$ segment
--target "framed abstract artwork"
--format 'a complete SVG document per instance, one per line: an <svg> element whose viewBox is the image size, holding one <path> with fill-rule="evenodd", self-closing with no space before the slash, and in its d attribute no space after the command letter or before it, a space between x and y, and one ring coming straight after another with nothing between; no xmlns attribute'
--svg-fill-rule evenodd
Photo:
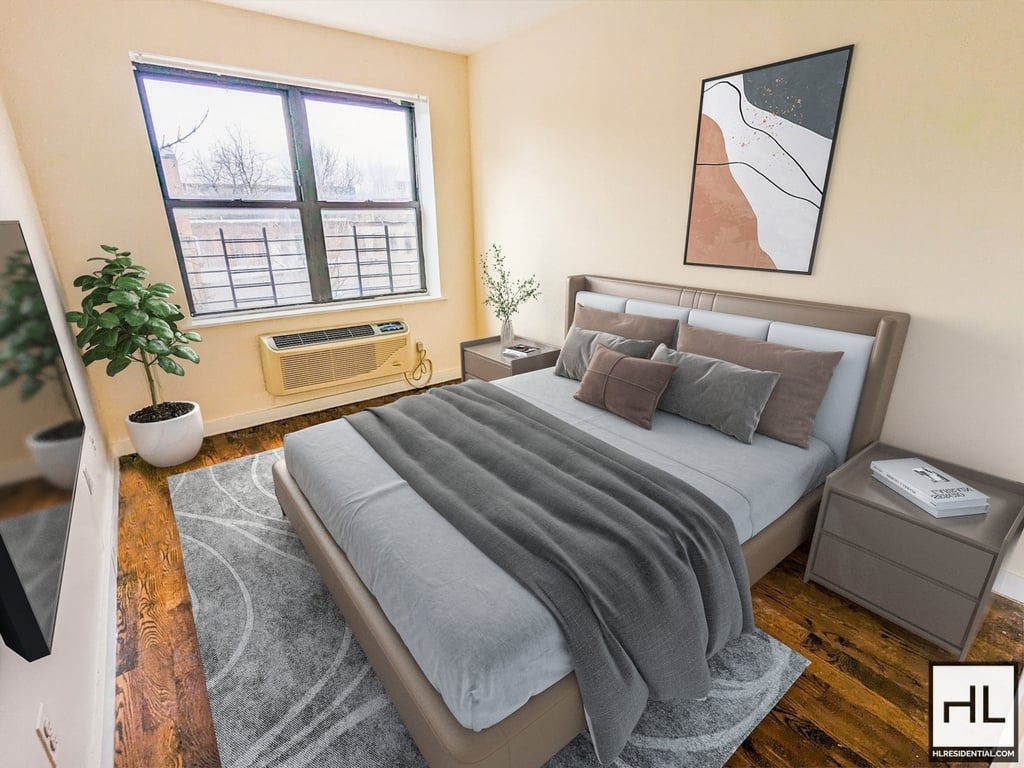
<svg viewBox="0 0 1024 768"><path fill-rule="evenodd" d="M853 48L853 45L703 80L684 263L690 264L809 274L812 267Z"/></svg>

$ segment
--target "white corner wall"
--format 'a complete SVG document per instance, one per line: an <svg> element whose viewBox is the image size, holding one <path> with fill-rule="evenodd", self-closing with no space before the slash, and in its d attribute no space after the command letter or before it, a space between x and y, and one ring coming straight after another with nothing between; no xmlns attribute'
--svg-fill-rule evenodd
<svg viewBox="0 0 1024 768"><path fill-rule="evenodd" d="M4 101L0 90L0 220L19 220L42 288L47 298L86 426L82 465L89 482L80 475L73 506L52 654L30 664L4 646L0 646L0 765L21 768L50 768L34 729L40 704L44 704L57 735L59 765L80 768L107 768L113 764L113 686L115 641L114 626L116 566L117 469L98 428L98 420L88 392L85 375L68 326L62 319L61 298L49 249Z"/></svg>

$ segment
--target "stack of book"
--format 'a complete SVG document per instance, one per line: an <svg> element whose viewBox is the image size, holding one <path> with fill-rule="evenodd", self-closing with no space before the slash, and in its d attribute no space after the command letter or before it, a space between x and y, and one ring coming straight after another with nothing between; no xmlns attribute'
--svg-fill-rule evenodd
<svg viewBox="0 0 1024 768"><path fill-rule="evenodd" d="M521 343L519 343L503 349L502 354L513 357L525 357L535 352L539 351L540 348L532 345Z"/></svg>
<svg viewBox="0 0 1024 768"><path fill-rule="evenodd" d="M874 478L936 517L948 517L983 513L988 509L989 497L977 490L918 458L897 459L873 461L870 466Z"/></svg>

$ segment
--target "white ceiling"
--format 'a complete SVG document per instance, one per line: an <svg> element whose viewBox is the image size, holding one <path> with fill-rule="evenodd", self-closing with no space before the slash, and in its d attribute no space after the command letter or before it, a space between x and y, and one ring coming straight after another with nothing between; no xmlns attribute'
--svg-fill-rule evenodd
<svg viewBox="0 0 1024 768"><path fill-rule="evenodd" d="M212 2L430 48L468 55L476 52L504 38L526 29L582 1L578 0L206 0Z"/></svg>

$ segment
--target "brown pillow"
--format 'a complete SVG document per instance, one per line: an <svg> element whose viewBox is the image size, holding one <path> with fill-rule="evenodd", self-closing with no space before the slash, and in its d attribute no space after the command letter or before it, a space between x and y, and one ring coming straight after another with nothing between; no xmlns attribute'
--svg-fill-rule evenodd
<svg viewBox="0 0 1024 768"><path fill-rule="evenodd" d="M659 318L598 309L577 304L575 309L573 325L580 328L614 334L628 339L643 340L651 340L671 347L675 344L679 321L671 318Z"/></svg>
<svg viewBox="0 0 1024 768"><path fill-rule="evenodd" d="M678 350L724 360L753 369L779 372L781 376L764 407L756 431L779 440L807 448L816 416L842 352L821 352L802 349L682 324L679 330Z"/></svg>
<svg viewBox="0 0 1024 768"><path fill-rule="evenodd" d="M578 400L597 406L626 419L646 429L651 429L651 418L663 393L676 369L676 365L627 356L603 346L598 346L581 381L581 386L574 396Z"/></svg>

